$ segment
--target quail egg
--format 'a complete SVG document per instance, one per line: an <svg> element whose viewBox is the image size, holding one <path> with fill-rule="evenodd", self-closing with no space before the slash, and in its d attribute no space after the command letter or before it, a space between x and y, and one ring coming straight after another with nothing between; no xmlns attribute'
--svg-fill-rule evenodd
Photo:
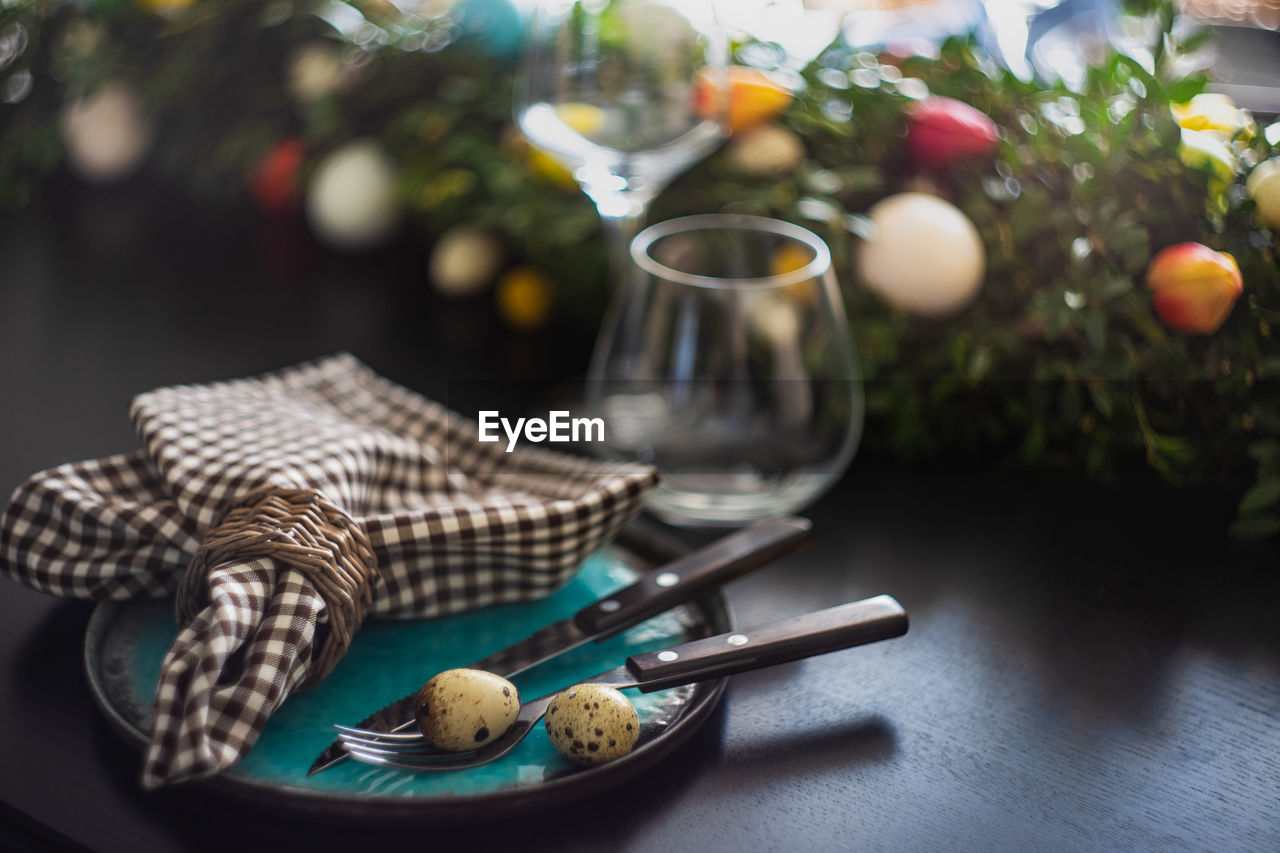
<svg viewBox="0 0 1280 853"><path fill-rule="evenodd" d="M516 688L504 678L486 671L467 669L451 669L440 673L427 682L418 693L415 711L419 729L427 740L440 749L457 752L478 748L500 737L515 720L519 711L520 701Z"/></svg>
<svg viewBox="0 0 1280 853"><path fill-rule="evenodd" d="M559 752L574 763L588 766L602 764L620 757L631 751L638 737L639 727L637 712L628 698L614 687L584 682L560 692L549 705L545 718L545 726L552 743Z"/></svg>

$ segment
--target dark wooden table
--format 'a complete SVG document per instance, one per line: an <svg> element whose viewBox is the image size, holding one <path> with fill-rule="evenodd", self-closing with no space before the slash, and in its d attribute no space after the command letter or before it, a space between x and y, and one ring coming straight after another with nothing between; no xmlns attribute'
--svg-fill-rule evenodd
<svg viewBox="0 0 1280 853"><path fill-rule="evenodd" d="M1280 850L1280 547L1231 543L1223 533L1242 483L1179 492L1141 475L1102 485L1072 476L1006 476L903 470L860 457L838 487L811 510L817 533L812 549L731 585L728 596L744 626L885 591L898 597L912 614L911 632L900 640L732 678L724 702L682 750L621 787L530 817L416 831L330 826L277 818L225 802L198 786L145 794L136 785L140 757L100 719L81 673L82 641L90 604L62 602L0 582L0 850L82 845L103 851L200 850L618 849L635 850ZM291 226L186 212L147 187L65 195L19 219L0 220L0 488L6 492L35 469L136 447L125 410L132 394L166 383L242 376L344 348L385 374L440 400L461 396L459 380L505 376L510 387L541 388L580 369L588 341L570 334L504 336L483 301L448 306L427 295L421 257L409 244L374 258L346 258L319 252Z"/></svg>

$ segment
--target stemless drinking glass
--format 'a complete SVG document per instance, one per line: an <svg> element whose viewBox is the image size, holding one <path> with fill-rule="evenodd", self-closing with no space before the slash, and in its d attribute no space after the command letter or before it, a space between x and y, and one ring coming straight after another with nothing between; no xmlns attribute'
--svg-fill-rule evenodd
<svg viewBox="0 0 1280 853"><path fill-rule="evenodd" d="M606 320L589 372L587 394L592 409L605 421L605 442L611 454L657 465L663 478L648 507L662 519L678 524L732 525L797 510L815 500L845 470L857 447L863 422L862 386L850 334L827 246L814 233L790 223L752 216L704 215L665 221L645 230L631 243L632 274Z"/></svg>
<svg viewBox="0 0 1280 853"><path fill-rule="evenodd" d="M727 38L717 21L713 0L538 0L529 21L526 52L513 97L516 121L529 141L565 165L595 204L606 226L615 273L623 268L627 247L654 196L675 176L711 152L726 136L726 89Z"/></svg>

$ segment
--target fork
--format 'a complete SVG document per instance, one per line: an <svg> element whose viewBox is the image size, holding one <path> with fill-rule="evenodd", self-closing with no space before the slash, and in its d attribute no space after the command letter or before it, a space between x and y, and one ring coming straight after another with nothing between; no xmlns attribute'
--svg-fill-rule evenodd
<svg viewBox="0 0 1280 853"><path fill-rule="evenodd" d="M736 631L629 657L623 665L578 682L606 684L619 689L636 688L646 693L770 666L903 635L909 626L906 611L889 595L882 595L774 622L751 631ZM335 724L342 742L353 758L366 763L422 771L464 770L493 762L513 750L543 718L552 700L561 690L522 703L517 718L502 736L481 748L465 752L441 752L417 732L385 733Z"/></svg>

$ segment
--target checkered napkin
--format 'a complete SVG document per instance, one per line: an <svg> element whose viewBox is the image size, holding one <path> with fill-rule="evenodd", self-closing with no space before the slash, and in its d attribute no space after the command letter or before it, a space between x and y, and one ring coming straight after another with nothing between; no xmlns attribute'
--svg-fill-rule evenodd
<svg viewBox="0 0 1280 853"><path fill-rule="evenodd" d="M588 554L608 540L635 514L658 478L647 466L596 462L523 446L508 455L504 443L480 443L474 424L376 374L345 353L252 379L161 389L136 397L130 411L145 450L61 466L35 475L18 488L0 522L0 567L17 582L58 596L97 600L163 596L173 593L207 532L217 525L231 500L264 487L315 490L355 521L371 544L377 572L368 613L389 618L427 617L543 596L566 582ZM307 575L272 558L209 566L203 608L181 630L164 661L156 696L155 721L141 780L146 787L220 772L249 751L270 714L309 678L319 637L329 627L325 601Z"/></svg>

